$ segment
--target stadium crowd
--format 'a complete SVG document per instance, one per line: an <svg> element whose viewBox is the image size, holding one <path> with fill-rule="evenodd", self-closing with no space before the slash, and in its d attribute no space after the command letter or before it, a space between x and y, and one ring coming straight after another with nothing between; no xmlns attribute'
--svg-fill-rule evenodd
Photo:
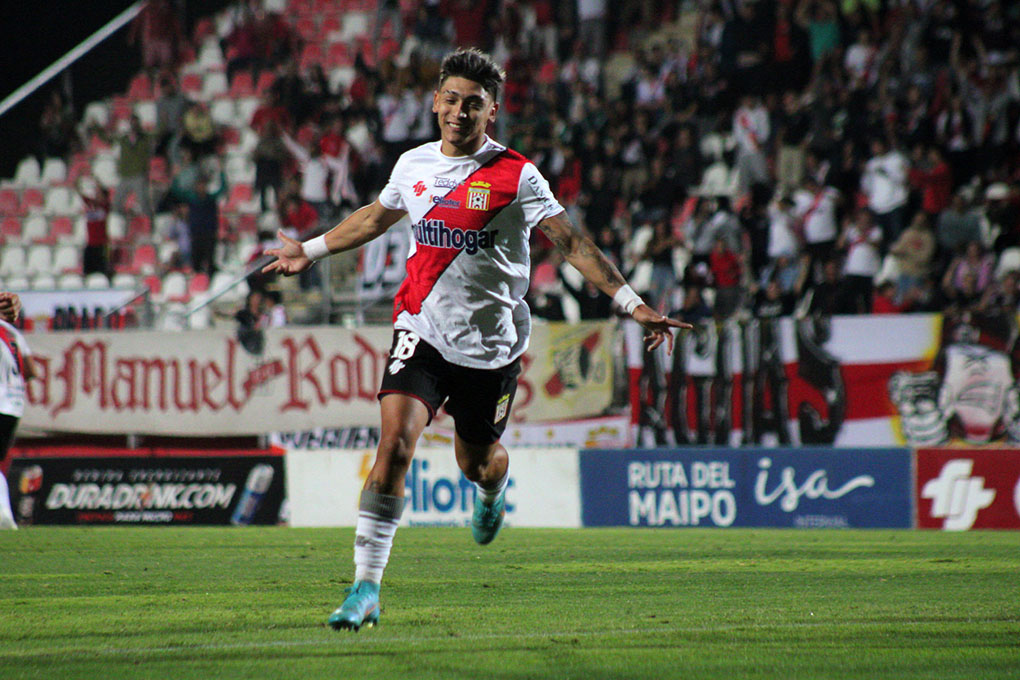
<svg viewBox="0 0 1020 680"><path fill-rule="evenodd" d="M347 47L354 78L336 80L334 48L309 50L327 29L330 2L288 2L245 1L230 7L227 21L199 25L191 39L196 46L216 27L232 92L239 80L260 85L261 103L235 127L257 136L248 153L261 230L281 227L306 236L333 224L343 211L373 198L401 152L436 136L431 104L440 56L456 45L476 45L506 64L508 81L493 136L531 158L550 181L560 201L646 297L663 311L678 310L687 319L769 310L854 314L1017 307L1020 251L1020 3L991 0L842 0L703 0L699 2L501 0L362 3L371 28ZM219 210L231 194L224 172L239 131L214 120L208 103L191 99L180 86L189 49L177 23L165 17L140 28L147 72L156 84L157 122L146 131L134 118L118 139L120 186L114 188L114 210L172 215L178 255L168 266L214 273L216 240L227 236ZM551 244L534 233L531 309L545 319L606 317L611 306L563 265ZM46 153L74 153L71 114L57 96L41 122ZM165 159L166 181L151 181L152 158ZM109 135L111 130L92 127L80 135Z"/></svg>

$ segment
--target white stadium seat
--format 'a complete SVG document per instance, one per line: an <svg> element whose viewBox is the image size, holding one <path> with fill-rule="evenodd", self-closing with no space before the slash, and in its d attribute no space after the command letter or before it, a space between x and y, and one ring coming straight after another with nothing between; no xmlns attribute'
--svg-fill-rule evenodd
<svg viewBox="0 0 1020 680"><path fill-rule="evenodd" d="M92 166L92 172L96 179L104 186L111 189L115 187L119 184L119 176L116 159L112 153L105 153L99 154L93 159Z"/></svg>
<svg viewBox="0 0 1020 680"><path fill-rule="evenodd" d="M29 277L37 276L41 274L52 274L52 252L50 247L45 245L28 246L23 274Z"/></svg>
<svg viewBox="0 0 1020 680"><path fill-rule="evenodd" d="M62 290L80 290L85 288L84 280L81 274L73 273L68 273L60 276L57 282L57 287Z"/></svg>
<svg viewBox="0 0 1020 680"><path fill-rule="evenodd" d="M112 288L127 289L135 290L139 288L139 283L137 278L132 274L125 272L114 274L111 284Z"/></svg>
<svg viewBox="0 0 1020 680"><path fill-rule="evenodd" d="M84 122L86 126L94 125L105 128L109 125L110 119L110 113L108 105L104 102L100 101L93 101L86 106L83 117Z"/></svg>
<svg viewBox="0 0 1020 680"><path fill-rule="evenodd" d="M20 161L17 166L14 177L14 183L21 185L36 186L41 183L41 169L37 159L33 156L27 156Z"/></svg>
<svg viewBox="0 0 1020 680"><path fill-rule="evenodd" d="M24 248L19 246L11 246L9 245L4 247L0 256L0 276L5 279L16 276L23 276L26 262L26 253Z"/></svg>
<svg viewBox="0 0 1020 680"><path fill-rule="evenodd" d="M69 272L81 270L81 254L79 248L73 245L61 245L56 248L53 254L52 269L55 274L60 275Z"/></svg>
<svg viewBox="0 0 1020 680"><path fill-rule="evenodd" d="M32 289L37 291L44 290L53 290L57 289L57 282L54 276L48 273L38 275L32 279L31 284Z"/></svg>
<svg viewBox="0 0 1020 680"><path fill-rule="evenodd" d="M157 123L157 114L156 103L153 101L140 101L134 104L134 113L138 118L144 129L149 130L155 130Z"/></svg>
<svg viewBox="0 0 1020 680"><path fill-rule="evenodd" d="M45 184L56 184L64 182L67 177L67 166L64 160L60 158L47 158L43 165L41 173L41 182Z"/></svg>
<svg viewBox="0 0 1020 680"><path fill-rule="evenodd" d="M50 232L49 221L44 215L38 214L33 214L26 218L22 224L22 241L28 244L33 242L45 240L49 236Z"/></svg>
<svg viewBox="0 0 1020 680"><path fill-rule="evenodd" d="M164 276L162 282L161 296L163 300L171 301L178 301L185 300L188 295L188 289L187 280L183 273L175 271L171 271Z"/></svg>
<svg viewBox="0 0 1020 680"><path fill-rule="evenodd" d="M107 232L110 239L115 241L125 239L127 232L127 219L120 213L111 212L108 216L107 223Z"/></svg>
<svg viewBox="0 0 1020 680"><path fill-rule="evenodd" d="M222 70L225 66L224 57L218 39L214 36L210 36L204 40L200 50L198 58L198 62L205 72Z"/></svg>
<svg viewBox="0 0 1020 680"><path fill-rule="evenodd" d="M206 73L203 79L202 99L205 101L211 101L218 97L225 96L229 91L229 84L225 73L216 72Z"/></svg>
<svg viewBox="0 0 1020 680"><path fill-rule="evenodd" d="M67 187L58 186L49 188L46 192L45 202L43 212L48 215L71 215L81 212L81 202L79 197Z"/></svg>
<svg viewBox="0 0 1020 680"><path fill-rule="evenodd" d="M96 289L98 290L110 288L110 283L106 275L98 272L93 272L85 277L85 287L88 289Z"/></svg>
<svg viewBox="0 0 1020 680"><path fill-rule="evenodd" d="M239 127L245 127L250 126L254 113L260 105L260 99L256 97L244 97L236 100L236 115L240 123Z"/></svg>
<svg viewBox="0 0 1020 680"><path fill-rule="evenodd" d="M212 102L210 109L210 114L214 122L220 125L229 126L239 126L239 120L235 106L234 101L230 99L217 99ZM245 125L249 121L244 121Z"/></svg>

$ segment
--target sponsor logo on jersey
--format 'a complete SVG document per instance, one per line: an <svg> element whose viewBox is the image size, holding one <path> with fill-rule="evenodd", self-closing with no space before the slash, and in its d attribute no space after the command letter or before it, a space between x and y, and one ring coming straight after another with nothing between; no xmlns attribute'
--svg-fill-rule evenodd
<svg viewBox="0 0 1020 680"><path fill-rule="evenodd" d="M440 196L432 195L430 199L432 203L438 206L453 208L460 208L462 205L461 201Z"/></svg>
<svg viewBox="0 0 1020 680"><path fill-rule="evenodd" d="M492 185L490 183L478 180L470 183L467 193L467 209L486 211L489 207L489 202L491 190L490 189Z"/></svg>
<svg viewBox="0 0 1020 680"><path fill-rule="evenodd" d="M506 394L501 397L497 403L494 420L494 423L498 423L505 418L507 414L510 396L509 394Z"/></svg>
<svg viewBox="0 0 1020 680"><path fill-rule="evenodd" d="M434 184L436 187L453 189L460 185L460 181L453 178L441 177L434 177Z"/></svg>
<svg viewBox="0 0 1020 680"><path fill-rule="evenodd" d="M494 247L498 230L491 231L481 230L467 230L447 227L444 220L436 219L422 219L412 227L416 242L420 244L447 249L463 250L469 255L474 255L480 249L486 249Z"/></svg>
<svg viewBox="0 0 1020 680"><path fill-rule="evenodd" d="M422 181L418 181L412 188L416 196L421 196L427 188L427 187Z"/></svg>

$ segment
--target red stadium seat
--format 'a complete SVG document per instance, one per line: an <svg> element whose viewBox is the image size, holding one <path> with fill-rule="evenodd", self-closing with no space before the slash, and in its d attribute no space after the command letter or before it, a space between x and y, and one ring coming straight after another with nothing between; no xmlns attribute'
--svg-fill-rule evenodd
<svg viewBox="0 0 1020 680"><path fill-rule="evenodd" d="M2 222L0 222L0 237L4 242L13 241L19 241L22 236L22 228L21 219L12 215L3 218Z"/></svg>
<svg viewBox="0 0 1020 680"><path fill-rule="evenodd" d="M127 240L133 243L151 238L152 234L152 230L151 221L149 217L145 215L137 215L130 220L126 236Z"/></svg>
<svg viewBox="0 0 1020 680"><path fill-rule="evenodd" d="M209 289L209 278L207 274L200 272L193 275L189 281L188 290L189 295L193 297L197 294L205 292Z"/></svg>
<svg viewBox="0 0 1020 680"><path fill-rule="evenodd" d="M134 250L131 263L128 269L131 273L143 273L147 271L154 271L157 267L157 255L156 250L153 245L146 244L136 247Z"/></svg>
<svg viewBox="0 0 1020 680"><path fill-rule="evenodd" d="M17 190L12 188L4 188L0 190L0 215L7 216L13 216L22 214L19 194Z"/></svg>
<svg viewBox="0 0 1020 680"><path fill-rule="evenodd" d="M181 91L193 98L197 98L201 95L203 87L203 76L199 73L186 73L181 80Z"/></svg>
<svg viewBox="0 0 1020 680"><path fill-rule="evenodd" d="M254 93L254 85L251 72L247 71L238 71L235 75L231 83L229 93L230 98L235 99L252 96Z"/></svg>
<svg viewBox="0 0 1020 680"><path fill-rule="evenodd" d="M300 60L300 69L303 71L316 64L320 64L323 62L321 44L319 43L309 43L304 46Z"/></svg>
<svg viewBox="0 0 1020 680"><path fill-rule="evenodd" d="M24 214L35 209L41 209L44 204L44 196L41 190L37 188L28 188L24 190L21 199L21 214Z"/></svg>
<svg viewBox="0 0 1020 680"><path fill-rule="evenodd" d="M151 100L153 97L153 91L152 84L147 74L143 72L136 75L131 81L128 91L128 98L135 100Z"/></svg>
<svg viewBox="0 0 1020 680"><path fill-rule="evenodd" d="M238 212L240 208L240 204L250 202L253 196L252 185L245 183L238 183L231 186L229 198L225 207L226 212Z"/></svg>
<svg viewBox="0 0 1020 680"><path fill-rule="evenodd" d="M274 72L267 70L261 72L256 86L256 90L255 94L258 96L262 96L272 87L276 80L276 76Z"/></svg>
<svg viewBox="0 0 1020 680"><path fill-rule="evenodd" d="M302 39L306 41L315 41L319 36L318 29L314 17L307 15L299 17L295 25L295 30Z"/></svg>
<svg viewBox="0 0 1020 680"><path fill-rule="evenodd" d="M70 216L59 216L54 218L50 222L50 232L52 237L56 240L63 240L71 238L74 232L74 223Z"/></svg>

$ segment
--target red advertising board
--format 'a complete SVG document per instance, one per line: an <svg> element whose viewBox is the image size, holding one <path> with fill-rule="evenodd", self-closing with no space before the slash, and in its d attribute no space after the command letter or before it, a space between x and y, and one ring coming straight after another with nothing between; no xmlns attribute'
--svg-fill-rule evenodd
<svg viewBox="0 0 1020 680"><path fill-rule="evenodd" d="M1020 529L1020 449L993 449L979 450L957 449L918 449L917 454L917 499L918 527L950 530L983 529Z"/></svg>

